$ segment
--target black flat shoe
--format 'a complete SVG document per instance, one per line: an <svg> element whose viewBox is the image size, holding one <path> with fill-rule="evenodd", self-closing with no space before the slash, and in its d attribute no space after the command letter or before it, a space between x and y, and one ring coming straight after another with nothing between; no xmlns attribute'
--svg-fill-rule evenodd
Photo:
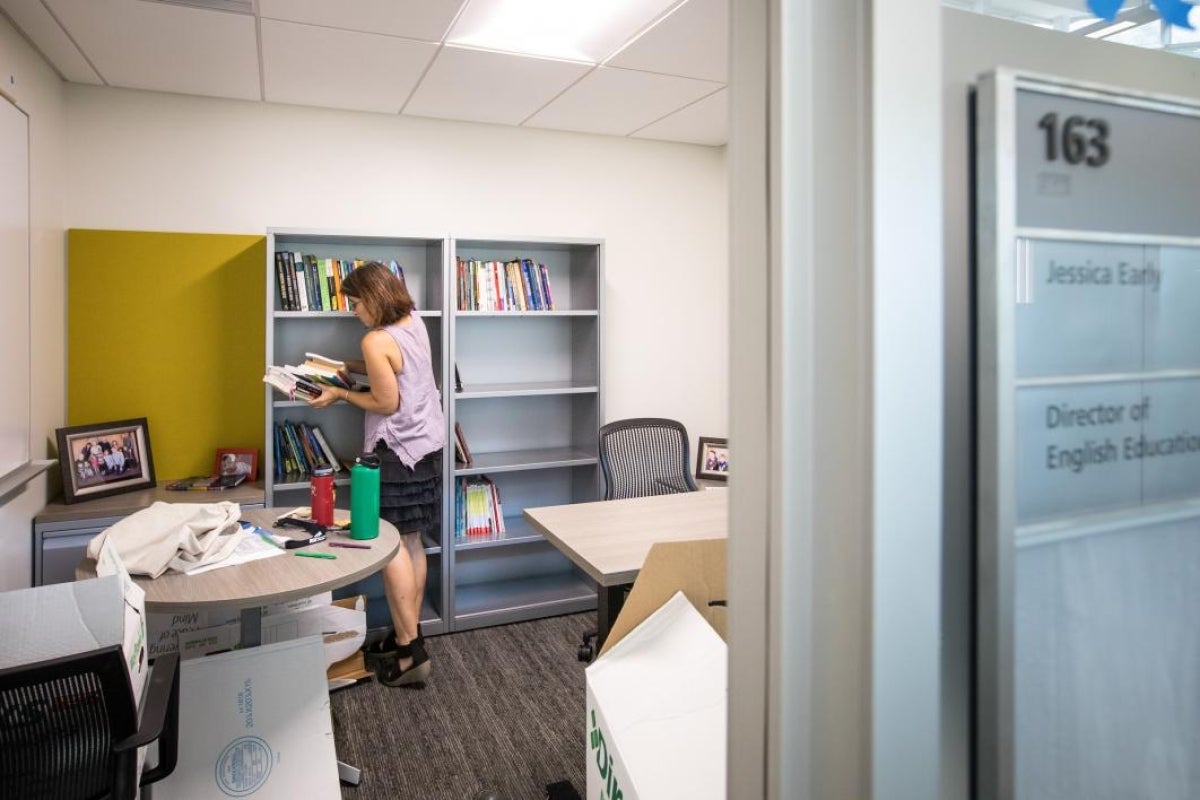
<svg viewBox="0 0 1200 800"><path fill-rule="evenodd" d="M397 648L397 657L386 661L381 659L377 660L373 669L378 680L384 685L390 687L403 687L422 688L433 670L427 652L411 644ZM399 658L411 658L412 662L406 670L399 667Z"/></svg>

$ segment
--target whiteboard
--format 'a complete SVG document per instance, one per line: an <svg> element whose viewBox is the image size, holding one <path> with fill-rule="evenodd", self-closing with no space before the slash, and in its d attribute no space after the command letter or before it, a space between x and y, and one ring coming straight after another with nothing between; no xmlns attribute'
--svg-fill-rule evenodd
<svg viewBox="0 0 1200 800"><path fill-rule="evenodd" d="M0 339L7 364L6 379L0 382L0 484L30 463L31 394L30 270L28 117L6 99L0 97L0 288Z"/></svg>

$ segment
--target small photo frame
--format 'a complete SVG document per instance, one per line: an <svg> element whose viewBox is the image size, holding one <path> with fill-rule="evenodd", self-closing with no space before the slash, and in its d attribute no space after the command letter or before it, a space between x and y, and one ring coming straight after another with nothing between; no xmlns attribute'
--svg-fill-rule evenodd
<svg viewBox="0 0 1200 800"><path fill-rule="evenodd" d="M56 429L56 435L63 486L63 501L68 504L153 487L156 483L146 417L126 420Z"/></svg>
<svg viewBox="0 0 1200 800"><path fill-rule="evenodd" d="M729 472L728 453L728 440L724 438L700 437L697 451L696 478L701 479L723 481L727 480Z"/></svg>
<svg viewBox="0 0 1200 800"><path fill-rule="evenodd" d="M257 449L247 448L218 448L215 457L213 471L213 476L230 476L245 475L248 481L257 481L259 457Z"/></svg>

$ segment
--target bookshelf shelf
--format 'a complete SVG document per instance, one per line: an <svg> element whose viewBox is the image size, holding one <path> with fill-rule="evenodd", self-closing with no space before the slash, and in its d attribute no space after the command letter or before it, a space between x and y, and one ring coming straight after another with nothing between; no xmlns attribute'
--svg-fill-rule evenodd
<svg viewBox="0 0 1200 800"><path fill-rule="evenodd" d="M295 474L291 474L275 480L273 489L277 492L310 492L310 482L308 477ZM341 477L335 477L335 487L348 487L350 483L349 475ZM306 497L303 502L295 505L309 505ZM283 505L291 505L289 502Z"/></svg>
<svg viewBox="0 0 1200 800"><path fill-rule="evenodd" d="M275 320L301 320L324 319L335 319L356 320L355 314L348 311L286 311L276 310L271 313ZM442 314L441 310L432 311L418 310L414 312L414 316L424 318L440 318Z"/></svg>
<svg viewBox="0 0 1200 800"><path fill-rule="evenodd" d="M472 452L473 462L466 466L456 463L454 473L457 477L497 472L551 469L596 465L599 457L596 453L573 447L479 453Z"/></svg>
<svg viewBox="0 0 1200 800"><path fill-rule="evenodd" d="M454 546L457 551L462 551L476 549L502 547L543 541L543 537L537 534L513 535L510 531L498 536L494 535L484 538L472 538L465 540L456 541Z"/></svg>
<svg viewBox="0 0 1200 800"><path fill-rule="evenodd" d="M464 630L492 625L505 624L550 616L587 611L596 608L596 591L584 578L572 573L554 573L519 581L501 580L457 586L455 594L455 606L454 629Z"/></svg>
<svg viewBox="0 0 1200 800"><path fill-rule="evenodd" d="M466 384L461 392L456 392L456 400L461 401L466 400L505 397L565 394L586 394L599 392L599 387L594 381L575 381L568 380L520 383Z"/></svg>
<svg viewBox="0 0 1200 800"><path fill-rule="evenodd" d="M571 310L539 311L468 311L459 310L455 312L456 316L463 318L480 318L493 317L533 319L551 317L597 317L599 313L597 310Z"/></svg>

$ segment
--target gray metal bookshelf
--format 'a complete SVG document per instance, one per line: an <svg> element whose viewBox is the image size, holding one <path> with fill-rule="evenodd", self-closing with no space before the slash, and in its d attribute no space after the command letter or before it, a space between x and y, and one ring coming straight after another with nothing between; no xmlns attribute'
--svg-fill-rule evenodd
<svg viewBox="0 0 1200 800"><path fill-rule="evenodd" d="M597 500L600 488L597 442L602 413L601 358L601 286L603 241L595 240L452 238L448 262L447 304L450 375L456 366L464 389L450 394L448 421L452 441L455 422L461 426L473 459L469 465L455 464L451 443L447 465L445 502L446 554L452 576L448 613L453 629L460 630L593 609L596 604L596 586L524 521L523 508ZM527 258L546 266L555 304L554 311L491 311L459 310L457 260L504 261ZM503 509L506 533L481 539L456 539L454 526L456 478L485 474L494 481Z"/></svg>
<svg viewBox="0 0 1200 800"><path fill-rule="evenodd" d="M434 634L595 609L596 586L523 520L525 507L592 501L601 496L597 441L602 412L601 359L601 287L603 244L600 240L463 239L273 228L268 230L266 364L296 364L310 351L333 357L356 357L363 328L349 311L285 311L278 292L274 252L285 249L325 258L395 260L402 266L420 316L428 327L448 425L444 478L443 523L439 541L426 541L430 573L421 623L426 633ZM316 411L302 401L287 400L264 383L264 490L268 507L306 506L309 502L307 476L275 474L274 425L285 420L318 425L340 458L350 461L361 450L362 412L344 403ZM555 300L555 311L457 311L455 261L459 258L483 260L526 258L546 265ZM484 539L456 541L454 511L456 478L484 474L495 482L503 504L506 533ZM368 595L368 625L374 629L389 624L381 580L378 575L343 591ZM456 421L464 428L474 461L468 466L454 464L453 432ZM338 477L338 507L349 507L349 480L347 472ZM464 391L453 392L455 365L464 381Z"/></svg>
<svg viewBox="0 0 1200 800"><path fill-rule="evenodd" d="M267 233L266 365L301 364L307 351L337 358L359 358L363 326L350 311L285 311L279 292L274 254L277 250L306 253L319 258L378 260L384 263L394 260L403 268L405 279L417 307L416 315L427 325L433 352L434 368L440 385L446 387L446 290L448 239L438 236L400 236L384 234L297 229L271 228ZM343 402L325 409L311 409L305 401L288 400L264 383L264 487L267 507L309 506L309 477L297 474L277 476L274 444L275 426L285 420L318 426L341 461L351 463L362 450L362 411ZM438 541L424 541L430 568L422 614L423 631L433 635L451 630L446 612L451 583L449 560L444 557L445 524ZM338 596L362 593L368 596L368 627L379 628L390 624L380 576L376 575L339 591ZM336 475L337 507L350 508L349 471L344 470ZM447 392L443 391L443 406L445 411Z"/></svg>

